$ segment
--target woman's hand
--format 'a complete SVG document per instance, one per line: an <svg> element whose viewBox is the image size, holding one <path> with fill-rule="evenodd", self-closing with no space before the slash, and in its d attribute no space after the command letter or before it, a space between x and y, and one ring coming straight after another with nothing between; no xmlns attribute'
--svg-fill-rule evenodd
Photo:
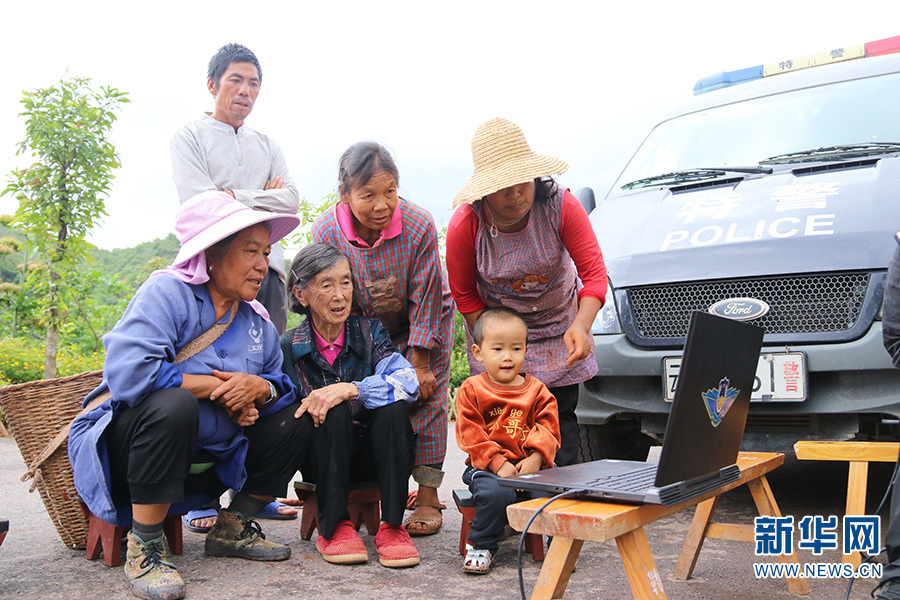
<svg viewBox="0 0 900 600"><path fill-rule="evenodd" d="M415 368L419 384L419 389L418 398L421 400L427 399L434 395L437 389L436 379L431 369L430 360L431 354L430 350L414 347L410 347L408 351L408 359L411 365Z"/></svg>
<svg viewBox="0 0 900 600"><path fill-rule="evenodd" d="M589 355L591 344L593 340L589 330L586 331L574 323L564 334L564 342L568 352L565 365L570 366L576 362L585 358Z"/></svg>
<svg viewBox="0 0 900 600"><path fill-rule="evenodd" d="M253 407L256 402L263 401L269 398L270 392L268 382L260 376L239 372L225 372L214 370L212 375L223 381L209 396L210 400L233 412L238 412L245 408Z"/></svg>
<svg viewBox="0 0 900 600"><path fill-rule="evenodd" d="M328 411L342 402L349 399L358 398L359 390L355 384L342 382L314 390L305 398L301 401L301 405L295 412L295 418L299 418L307 411L310 415L316 428L325 420Z"/></svg>
<svg viewBox="0 0 900 600"><path fill-rule="evenodd" d="M581 299L574 322L564 334L564 342L568 352L565 365L570 366L588 356L593 343L591 327L596 316L602 306L602 302L597 298L586 296Z"/></svg>
<svg viewBox="0 0 900 600"><path fill-rule="evenodd" d="M522 474L533 473L539 471L543 461L541 454L537 452L534 452L524 459L521 460L516 466L517 473Z"/></svg>
<svg viewBox="0 0 900 600"><path fill-rule="evenodd" d="M230 419L236 424L243 427L251 426L259 419L259 411L254 407L249 407L236 412L225 409L228 414Z"/></svg>

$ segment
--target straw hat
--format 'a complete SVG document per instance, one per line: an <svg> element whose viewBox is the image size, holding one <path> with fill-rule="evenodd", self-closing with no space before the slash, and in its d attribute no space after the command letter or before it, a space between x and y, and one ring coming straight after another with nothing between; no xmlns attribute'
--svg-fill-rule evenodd
<svg viewBox="0 0 900 600"><path fill-rule="evenodd" d="M502 189L530 181L536 178L565 172L569 165L561 159L536 154L532 152L520 128L509 120L502 118L496 118L483 123L477 128L472 141L472 150L474 166L474 174L453 199L452 208L464 203L471 203Z"/></svg>
<svg viewBox="0 0 900 600"><path fill-rule="evenodd" d="M293 231L300 223L298 216L255 210L247 206L221 191L207 191L196 195L182 206L176 218L175 229L181 247L172 265L178 265L187 261L213 245L229 236L255 224L264 223L268 226L270 237L270 244L274 244Z"/></svg>

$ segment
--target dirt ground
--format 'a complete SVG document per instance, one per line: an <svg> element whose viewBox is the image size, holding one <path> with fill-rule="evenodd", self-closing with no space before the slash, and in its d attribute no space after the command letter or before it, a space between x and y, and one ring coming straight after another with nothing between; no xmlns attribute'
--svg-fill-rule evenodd
<svg viewBox="0 0 900 600"><path fill-rule="evenodd" d="M460 480L464 458L455 445L451 429L444 482L439 495L446 505L443 528L437 535L414 539L423 559L419 567L394 571L379 565L371 535L362 534L371 556L366 565L338 566L325 563L315 550L314 542L299 539L299 521L261 521L268 538L291 545L294 556L282 563L254 563L242 560L205 557L202 536L185 530L184 554L173 559L188 584L188 599L199 600L316 598L342 600L385 598L393 600L519 598L516 552L518 537L503 541L493 569L485 576L465 575L461 569L461 557L457 551L461 519L452 502L452 489L464 487ZM18 480L26 468L12 439L0 439L0 518L10 519L10 531L0 550L0 597L50 600L75 598L132 599L121 568L108 568L100 560L87 562L82 551L68 549L60 542L37 494L28 494L27 485ZM752 566L755 561L752 544L717 540L706 541L692 580L679 582L671 577L693 512L685 511L648 526L646 532L669 599L794 599L783 580L754 579ZM768 477L784 515L841 514L846 486L846 465L788 463ZM566 593L567 598L625 599L631 596L614 541L606 544L586 543ZM724 496L716 513L721 521L751 522L755 511L749 493L740 488ZM844 580L810 579L811 598L843 598L848 584ZM873 465L869 497L870 511L878 503L890 474ZM523 565L526 596L530 594L541 565L526 555ZM856 581L850 598L867 599L874 582ZM840 561L839 555L827 553L821 557L800 553L801 562Z"/></svg>

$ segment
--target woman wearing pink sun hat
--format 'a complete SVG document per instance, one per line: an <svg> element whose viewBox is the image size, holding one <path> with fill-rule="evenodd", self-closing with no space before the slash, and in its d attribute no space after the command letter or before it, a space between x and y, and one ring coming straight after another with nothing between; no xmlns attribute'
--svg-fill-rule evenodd
<svg viewBox="0 0 900 600"><path fill-rule="evenodd" d="M277 331L254 300L268 268L269 249L299 224L298 217L253 210L221 192L204 192L182 206L175 224L181 248L172 266L151 275L134 296L120 321L102 338L107 352L102 384L85 398L84 409L71 426L68 448L78 494L95 516L119 526L130 525L125 572L134 594L147 599L183 598L184 583L170 559L161 536L164 517L204 505L229 488L239 490L207 535L204 549L211 556L233 556L262 561L286 560L291 548L267 541L252 517L276 495L283 495L308 448L311 435L293 415L297 407L291 382L281 371L282 358Z"/></svg>

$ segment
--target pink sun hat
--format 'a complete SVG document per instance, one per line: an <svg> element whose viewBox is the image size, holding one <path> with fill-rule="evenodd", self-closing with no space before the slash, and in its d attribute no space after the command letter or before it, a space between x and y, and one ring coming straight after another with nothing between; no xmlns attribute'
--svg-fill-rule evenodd
<svg viewBox="0 0 900 600"><path fill-rule="evenodd" d="M172 264L176 266L188 261L216 243L250 226L261 223L266 224L269 230L270 244L275 244L294 230L301 223L298 216L255 210L232 198L229 194L219 191L206 191L195 196L182 206L176 218L175 226L176 236L182 246Z"/></svg>

